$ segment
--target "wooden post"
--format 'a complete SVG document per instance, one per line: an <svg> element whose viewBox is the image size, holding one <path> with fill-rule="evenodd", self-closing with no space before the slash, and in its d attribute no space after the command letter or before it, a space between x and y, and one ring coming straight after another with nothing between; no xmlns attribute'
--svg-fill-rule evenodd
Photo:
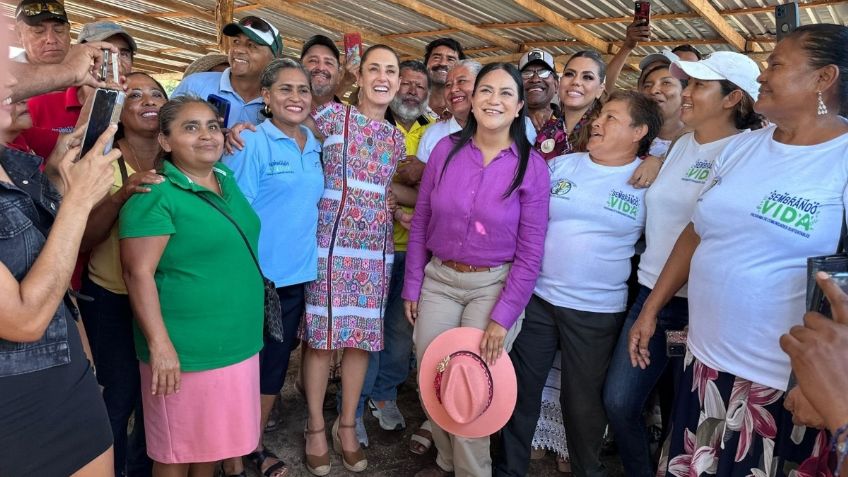
<svg viewBox="0 0 848 477"><path fill-rule="evenodd" d="M227 53L229 49L229 43L225 35L223 35L222 30L225 26L233 21L234 0L217 0L217 3L215 13L217 32L216 30L218 47L221 52Z"/></svg>

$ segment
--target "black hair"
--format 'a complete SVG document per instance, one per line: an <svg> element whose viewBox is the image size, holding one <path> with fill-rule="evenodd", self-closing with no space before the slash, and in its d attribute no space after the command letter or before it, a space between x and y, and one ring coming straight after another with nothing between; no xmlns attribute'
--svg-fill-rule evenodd
<svg viewBox="0 0 848 477"><path fill-rule="evenodd" d="M148 78L154 82L156 86L163 94L166 102L168 99L168 95L166 90L160 82L154 78L150 74L143 72L138 71L136 72L132 72L126 75L127 82L130 77L137 76L144 76ZM115 134L114 141L116 141L125 137L125 132L124 127L122 122L118 122L118 128Z"/></svg>
<svg viewBox="0 0 848 477"><path fill-rule="evenodd" d="M600 81L603 82L606 76L606 70L607 66L601 55L597 51L593 50L582 50L573 54L568 60L565 64L566 68L570 62L576 58L588 58L594 61L598 67L598 72Z"/></svg>
<svg viewBox="0 0 848 477"><path fill-rule="evenodd" d="M192 94L175 97L171 99L162 106L159 111L159 123L160 133L167 137L171 135L171 126L181 111L186 107L193 104L201 104L209 108L215 117L218 117L218 112L209 102ZM163 161L172 161L171 157L171 153L160 149L160 153L155 162L157 169L161 169L161 165Z"/></svg>
<svg viewBox="0 0 848 477"><path fill-rule="evenodd" d="M422 74L426 77L426 85L429 91L430 85L429 71L427 71L425 63L418 60L406 60L401 62L399 66L399 70L401 73L404 69L408 69Z"/></svg>
<svg viewBox="0 0 848 477"><path fill-rule="evenodd" d="M502 198L507 198L522 184L529 161L531 145L526 135L526 129L527 107L524 94L523 83L520 72L516 66L510 63L488 63L481 69L475 80L474 89L475 96L482 78L493 71L500 70L507 72L515 82L518 96L518 101L524 103L518 112L518 116L514 118L510 126L509 133L518 151L518 165L512 182ZM477 122L472 110L465 125L461 131L450 136L454 145L447 157L441 175L443 177L451 160L463 147L467 145L477 131Z"/></svg>
<svg viewBox="0 0 848 477"><path fill-rule="evenodd" d="M657 63L652 66L644 70L640 75L640 79L639 84L643 86L648 77L655 72L661 69L669 69L669 75L673 77L670 70L671 64L669 63ZM673 78L681 84L681 89L685 89L688 85L688 79L682 79L675 77Z"/></svg>
<svg viewBox="0 0 848 477"><path fill-rule="evenodd" d="M572 152L581 152L586 151L586 147L591 135L591 121L595 119L601 111L604 101L602 98L595 99L586 112L589 122L580 128L575 139ZM602 57L596 50L582 50L573 54L565 64L563 71L567 68L569 63L576 58L587 58L595 62L598 69L598 76L601 83L605 81L607 66Z"/></svg>
<svg viewBox="0 0 848 477"><path fill-rule="evenodd" d="M461 60L467 58L460 43L458 41L451 38L439 38L428 43L425 48L424 61L425 65L427 64L434 49L441 46L445 46L457 52L458 59Z"/></svg>
<svg viewBox="0 0 848 477"><path fill-rule="evenodd" d="M720 80L719 83L722 95L726 96L735 90L739 90L742 94L742 98L735 106L733 112L733 119L735 127L740 130L749 129L754 130L762 128L766 123L765 117L754 111L754 99L744 90L729 80Z"/></svg>
<svg viewBox="0 0 848 477"><path fill-rule="evenodd" d="M835 64L839 71L838 82L835 87L841 115L848 115L848 46L848 27L834 24L810 24L799 27L790 35L786 38L794 38L799 40L799 44L807 53L809 65L816 69Z"/></svg>
<svg viewBox="0 0 848 477"><path fill-rule="evenodd" d="M361 58L360 67L360 73L362 72L362 68L366 63L368 56L374 51L382 49L391 52L395 57L400 64L399 57L395 50L389 46L384 44L376 44L367 48L363 53Z"/></svg>
<svg viewBox="0 0 848 477"><path fill-rule="evenodd" d="M658 104L655 100L633 90L618 90L609 96L607 103L614 101L622 101L628 103L628 111L631 117L631 127L647 126L647 131L640 141L637 152L637 156L642 157L648 154L651 144L659 133L663 123L662 113Z"/></svg>
<svg viewBox="0 0 848 477"><path fill-rule="evenodd" d="M690 52L694 54L699 60L703 59L702 54L690 44L683 44L671 49L672 53L683 52Z"/></svg>

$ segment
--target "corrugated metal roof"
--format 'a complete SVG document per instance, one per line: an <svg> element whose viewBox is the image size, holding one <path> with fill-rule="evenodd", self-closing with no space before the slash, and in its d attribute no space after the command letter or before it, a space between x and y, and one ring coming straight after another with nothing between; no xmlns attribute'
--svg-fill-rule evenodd
<svg viewBox="0 0 848 477"><path fill-rule="evenodd" d="M298 56L303 41L314 33L322 33L340 42L343 31L368 31L377 35L366 39L366 45L381 40L381 35L392 35L388 40L407 46L403 56L422 50L429 41L442 36L454 37L477 58L509 58L538 44L556 56L568 55L586 46L574 41L573 35L557 28L515 2L503 0L421 0L414 2L483 29L516 44L515 50L495 45L469 31L461 31L403 6L406 0L235 0L236 18L251 14L261 16L277 26L285 40L285 55ZM217 31L214 15L217 2L213 0L122 0L118 2L106 0L67 0L67 8L74 22L72 32L78 32L81 23L97 19L112 18L144 37L136 39L142 51L139 58L168 70L180 70L204 52L213 50ZM636 47L632 54L635 63L639 56L657 52L679 43L691 42L702 52L733 49L714 27L692 11L683 0L652 0L654 42ZM634 7L632 0L535 0L537 4L558 18L569 20L604 43L621 44ZM766 52L773 48L775 24L773 9L778 0L710 0L710 4L719 12L726 23L747 40L749 48L759 47ZM807 0L801 3L800 19L802 23L848 23L848 1ZM17 0L0 0L3 14L12 16ZM297 9L312 16L305 19L284 13L285 9ZM326 19L336 20L338 24L325 23ZM186 14L198 10L207 14ZM624 72L625 80L633 72Z"/></svg>

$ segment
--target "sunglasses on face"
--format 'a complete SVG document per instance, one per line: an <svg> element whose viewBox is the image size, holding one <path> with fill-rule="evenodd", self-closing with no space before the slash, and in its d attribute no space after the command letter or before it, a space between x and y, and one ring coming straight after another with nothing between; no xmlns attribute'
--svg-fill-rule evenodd
<svg viewBox="0 0 848 477"><path fill-rule="evenodd" d="M531 79L535 75L542 79L546 79L550 77L553 73L550 69L544 69L532 70L528 69L521 72L521 75L523 79L527 80Z"/></svg>
<svg viewBox="0 0 848 477"><path fill-rule="evenodd" d="M64 8L59 2L39 2L25 5L20 8L18 15L22 14L28 17L31 17L39 15L43 13L48 13L56 15L67 16Z"/></svg>
<svg viewBox="0 0 848 477"><path fill-rule="evenodd" d="M249 27L264 33L271 31L271 27L268 23L261 19L257 17L253 16L248 16L241 20L240 24L244 26Z"/></svg>

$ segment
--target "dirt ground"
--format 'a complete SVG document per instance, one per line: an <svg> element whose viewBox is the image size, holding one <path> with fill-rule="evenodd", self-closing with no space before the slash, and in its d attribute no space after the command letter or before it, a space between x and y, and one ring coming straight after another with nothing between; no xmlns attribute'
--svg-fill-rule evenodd
<svg viewBox="0 0 848 477"><path fill-rule="evenodd" d="M414 377L412 375L399 391L399 406L406 419L407 427L405 431L383 431L376 421L366 410L365 423L371 445L365 450L369 464L368 469L358 475L380 477L411 477L421 468L434 461L435 453L433 449L422 457L408 451L409 438L424 418L415 389ZM265 434L265 445L281 457L291 468L290 477L306 477L312 475L305 469L303 430L306 419L306 406L304 398L295 390L293 385L300 360L300 353L297 349L292 355L289 372L283 392L280 428ZM566 475L557 472L555 458L549 453L544 459L531 462L528 476L559 477ZM331 450L332 476L352 476L356 474L347 471L342 465L341 458ZM616 456L604 458L611 477L619 477L624 475ZM337 416L334 410L325 411L325 418L329 426ZM249 467L247 475L258 476Z"/></svg>

